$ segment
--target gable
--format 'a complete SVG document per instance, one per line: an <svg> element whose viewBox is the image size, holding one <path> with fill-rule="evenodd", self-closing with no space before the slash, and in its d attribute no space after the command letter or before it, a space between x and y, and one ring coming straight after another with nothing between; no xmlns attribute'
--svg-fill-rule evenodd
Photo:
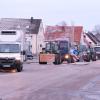
<svg viewBox="0 0 100 100"><path fill-rule="evenodd" d="M31 24L31 19L15 18L2 18L0 21L0 30L18 30L19 29L25 31L26 33L31 32L33 34L38 34L39 29L41 21L41 19L33 19L33 21Z"/></svg>

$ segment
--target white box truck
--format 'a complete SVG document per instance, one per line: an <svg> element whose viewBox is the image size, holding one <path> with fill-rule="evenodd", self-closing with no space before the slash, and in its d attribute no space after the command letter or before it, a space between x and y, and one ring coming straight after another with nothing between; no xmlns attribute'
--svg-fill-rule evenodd
<svg viewBox="0 0 100 100"><path fill-rule="evenodd" d="M4 30L0 31L0 68L4 68L2 69L8 68L12 68L17 69L18 72L21 72L23 68L23 63L25 59L25 35L23 31L19 30Z"/></svg>

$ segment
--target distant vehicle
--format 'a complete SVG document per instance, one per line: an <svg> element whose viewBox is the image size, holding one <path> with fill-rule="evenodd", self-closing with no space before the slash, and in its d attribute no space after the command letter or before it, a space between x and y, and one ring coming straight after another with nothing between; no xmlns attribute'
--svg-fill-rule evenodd
<svg viewBox="0 0 100 100"><path fill-rule="evenodd" d="M26 59L28 60L32 60L33 59L33 55L32 52L27 52L26 55Z"/></svg>
<svg viewBox="0 0 100 100"><path fill-rule="evenodd" d="M46 41L46 44L45 49L44 47L42 52L40 52L39 57L39 64L47 64L48 62L52 62L54 64L60 64L64 61L67 61L69 63L73 63L74 61L73 56L69 53L70 45L68 41L66 40L55 40L51 41Z"/></svg>
<svg viewBox="0 0 100 100"><path fill-rule="evenodd" d="M100 59L100 45L96 45L98 46L94 46L94 49L96 53L97 59Z"/></svg>
<svg viewBox="0 0 100 100"><path fill-rule="evenodd" d="M83 55L82 56L84 61L89 62L91 61L89 60L96 61L96 53L94 49L95 48L89 48L85 51L83 51Z"/></svg>
<svg viewBox="0 0 100 100"><path fill-rule="evenodd" d="M23 31L19 30L2 30L4 31L0 31L0 68L4 69L7 68L12 68L17 69L18 72L21 72L23 68L23 63L25 59L25 37Z"/></svg>

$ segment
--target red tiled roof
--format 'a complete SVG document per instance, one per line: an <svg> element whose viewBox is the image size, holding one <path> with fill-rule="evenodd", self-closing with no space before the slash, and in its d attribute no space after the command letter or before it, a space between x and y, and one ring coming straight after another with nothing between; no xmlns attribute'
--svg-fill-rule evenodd
<svg viewBox="0 0 100 100"><path fill-rule="evenodd" d="M53 39L59 38L63 37L61 38L66 37L68 38L69 36L71 39L71 41L74 35L74 42L78 42L79 43L81 38L81 34L83 30L83 27L81 26L73 26L75 27L69 26L47 26L45 32L45 38L46 40L50 39L48 40Z"/></svg>
<svg viewBox="0 0 100 100"><path fill-rule="evenodd" d="M74 31L74 41L76 42L80 42L81 36L82 30L83 32L83 27L81 26L75 26Z"/></svg>

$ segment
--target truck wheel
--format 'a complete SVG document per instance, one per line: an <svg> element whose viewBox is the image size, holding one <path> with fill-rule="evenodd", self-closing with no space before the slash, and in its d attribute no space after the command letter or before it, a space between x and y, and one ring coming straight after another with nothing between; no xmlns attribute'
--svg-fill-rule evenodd
<svg viewBox="0 0 100 100"><path fill-rule="evenodd" d="M39 62L39 64L47 64L47 62Z"/></svg>
<svg viewBox="0 0 100 100"><path fill-rule="evenodd" d="M20 65L18 66L17 64L17 71L20 72L22 71L23 67L24 66Z"/></svg>

